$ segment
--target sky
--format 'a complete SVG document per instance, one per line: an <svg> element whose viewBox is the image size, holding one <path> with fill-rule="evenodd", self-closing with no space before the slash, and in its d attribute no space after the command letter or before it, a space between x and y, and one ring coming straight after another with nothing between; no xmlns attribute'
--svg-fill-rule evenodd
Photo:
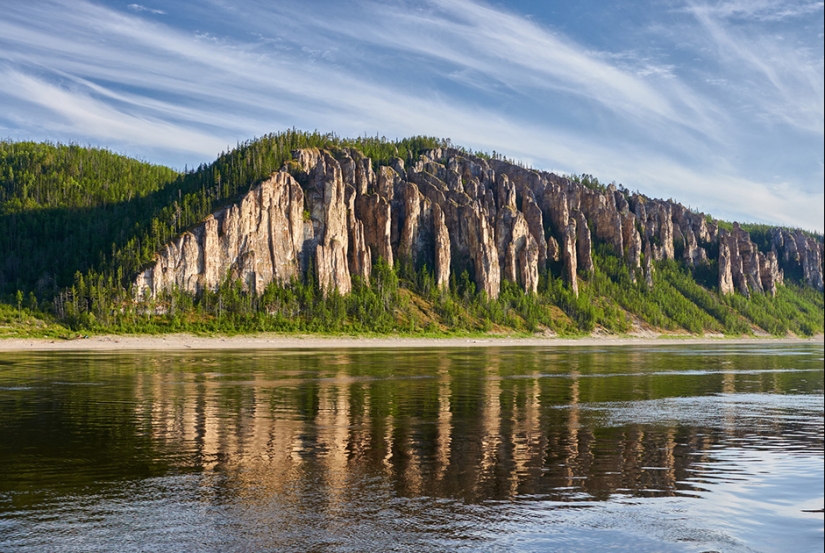
<svg viewBox="0 0 825 553"><path fill-rule="evenodd" d="M95 146L179 169L208 163L240 142L291 127L350 136L438 136L474 151L497 152L539 169L565 174L587 173L652 197L670 198L721 219L786 225L823 232L825 213L823 42L823 3L804 0L658 1L619 2L526 0L493 3L476 0L359 1L227 0L168 1L0 0L0 139L63 142Z"/></svg>

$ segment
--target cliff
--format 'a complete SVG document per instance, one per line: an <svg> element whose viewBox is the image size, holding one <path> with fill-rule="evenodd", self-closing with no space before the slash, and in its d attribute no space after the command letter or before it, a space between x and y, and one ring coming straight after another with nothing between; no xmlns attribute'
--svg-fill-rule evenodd
<svg viewBox="0 0 825 553"><path fill-rule="evenodd" d="M344 147L331 152L310 147L293 152L293 161L248 192L240 201L213 214L165 246L135 280L137 294L154 296L175 287L193 293L217 288L226 277L241 280L245 289L258 294L272 281L284 283L311 270L322 290L349 293L354 275L369 281L372 263L380 257L391 265L402 260L433 269L436 283L444 288L452 276L467 271L477 288L491 298L498 297L504 280L516 283L526 292L536 292L540 271L555 263L572 289L577 292L579 276L593 271L593 243L605 243L627 266L631 279L642 279L652 286L653 260L676 259L695 268L716 261L719 291L723 294L775 293L790 271L813 288L823 291L823 243L801 232L772 228L769 243L761 249L737 223L729 231L705 216L670 200L653 199L613 186L591 188L552 173L530 170L503 160L486 160L452 148L430 149L408 165L398 157L377 168L357 150Z"/></svg>

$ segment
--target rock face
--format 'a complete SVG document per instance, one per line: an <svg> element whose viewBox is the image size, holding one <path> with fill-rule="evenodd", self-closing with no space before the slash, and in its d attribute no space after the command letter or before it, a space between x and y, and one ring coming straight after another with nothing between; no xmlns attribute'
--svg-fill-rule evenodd
<svg viewBox="0 0 825 553"><path fill-rule="evenodd" d="M594 265L592 259L592 244L590 231L584 214L580 211L575 211L576 225L576 249L578 266L583 272L592 273L594 270Z"/></svg>
<svg viewBox="0 0 825 553"><path fill-rule="evenodd" d="M345 185L340 164L326 152L311 149L299 151L297 158L308 174L308 184L306 190L306 202L311 216L315 245L314 267L318 284L326 292L336 289L342 294L350 293L351 287L348 254L350 242L348 223L348 208L345 198ZM361 253L354 253L352 257L358 257ZM359 241L353 237L354 244Z"/></svg>
<svg viewBox="0 0 825 553"><path fill-rule="evenodd" d="M449 282L451 258L449 232L446 226L443 213L440 207L437 204L434 208L434 236L435 258L434 263L436 285L440 288L446 288Z"/></svg>
<svg viewBox="0 0 825 553"><path fill-rule="evenodd" d="M787 258L797 265L801 265L803 277L805 282L819 290L823 290L823 243L815 241L813 238L805 235L800 231L796 231L792 237L788 231L783 229L783 234L789 235L785 241L787 249Z"/></svg>
<svg viewBox="0 0 825 553"><path fill-rule="evenodd" d="M724 294L733 292L734 290L740 292L742 295L749 296L750 292L745 271L745 265L740 254L740 239L742 238L737 231L738 225L732 234L723 229L720 232L720 240L719 280L720 291ZM731 282L731 287L723 286L723 282ZM727 255L726 260L722 260L723 250Z"/></svg>
<svg viewBox="0 0 825 553"><path fill-rule="evenodd" d="M564 274L572 289L575 295L578 295L577 264L577 253L575 245L576 239L576 224L575 219L571 219L563 238L562 255L565 269Z"/></svg>
<svg viewBox="0 0 825 553"><path fill-rule="evenodd" d="M547 252L548 260L556 262L560 261L561 250L558 241L551 235L547 240Z"/></svg>
<svg viewBox="0 0 825 553"><path fill-rule="evenodd" d="M773 296L776 296L777 286L783 284L784 275L779 266L775 250L765 254L758 252L758 257L763 290Z"/></svg>
<svg viewBox="0 0 825 553"><path fill-rule="evenodd" d="M725 236L720 236L718 265L719 271L719 289L721 294L730 294L734 292L733 271L732 267L733 263L733 259L730 248Z"/></svg>
<svg viewBox="0 0 825 553"><path fill-rule="evenodd" d="M615 186L590 188L555 174L531 170L500 160L485 160L456 149L432 149L407 163L396 157L380 168L356 150L325 151L306 148L292 153L299 170L277 172L254 188L236 204L215 213L165 246L135 281L137 295L150 296L176 288L192 293L216 289L225 278L239 279L246 290L259 294L271 282L284 283L312 272L323 292L349 293L354 275L368 282L373 264L380 258L389 264L408 263L433 270L438 287L447 287L451 277L466 270L478 289L493 299L499 295L503 281L515 282L527 293L536 293L541 272L553 269L578 294L578 280L594 272L593 242L603 244L624 260L632 281L642 276L649 287L653 285L654 260L674 260L694 266L709 264L709 252L718 252L718 284L720 293L775 293L788 273L821 291L823 287L823 243L799 231L772 229L760 248L737 223L728 231L678 203L648 198Z"/></svg>
<svg viewBox="0 0 825 553"><path fill-rule="evenodd" d="M348 260L349 270L351 275L360 275L368 285L372 265L370 248L366 244L364 229L364 223L356 217L354 204L355 202L355 189L348 185L346 188L347 222L348 235L351 242L348 252Z"/></svg>
<svg viewBox="0 0 825 553"><path fill-rule="evenodd" d="M154 264L138 275L136 285L140 294L148 293L152 296L163 290L178 289L193 293L206 289L216 289L226 276L242 281L246 289L259 293L271 281L285 282L300 275L306 266L305 258L309 249L314 249L315 237L312 225L304 221L305 194L300 185L287 173L279 172L250 192L238 203L211 215L200 225L184 233L157 254Z"/></svg>

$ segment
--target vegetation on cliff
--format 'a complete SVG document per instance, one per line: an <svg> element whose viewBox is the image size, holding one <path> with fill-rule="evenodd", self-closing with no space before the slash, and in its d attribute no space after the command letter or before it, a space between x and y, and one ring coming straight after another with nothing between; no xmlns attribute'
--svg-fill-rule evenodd
<svg viewBox="0 0 825 553"><path fill-rule="evenodd" d="M623 334L641 326L673 332L742 334L757 333L810 335L823 332L823 293L807 284L803 274L789 271L775 293L721 294L718 262L713 258L692 264L666 257L651 262L648 282L594 229L591 270L578 268L578 294L572 287L561 258L541 260L534 293L505 278L495 298L481 289L472 270L453 271L446 286L439 286L433 260L399 256L392 265L376 254L365 277L353 275L350 294L324 290L312 269L286 281L272 281L255 294L228 273L219 287L190 293L175 288L135 297L135 277L151 265L167 243L220 209L231 205L283 166L306 188L307 175L292 157L295 149L320 148L346 157L355 150L370 160L374 171L399 159L408 166L416 163L423 152L450 146L449 141L424 136L395 141L378 138L341 139L335 136L289 130L244 143L211 164L179 172L97 149L70 145L0 142L0 334L83 332L255 332L259 331L380 333L507 332L552 332L570 336L600 329ZM742 227L759 250L767 255L773 244L769 227ZM589 189L603 193L608 190L589 174L576 179ZM737 232L732 225L717 221L719 228Z"/></svg>

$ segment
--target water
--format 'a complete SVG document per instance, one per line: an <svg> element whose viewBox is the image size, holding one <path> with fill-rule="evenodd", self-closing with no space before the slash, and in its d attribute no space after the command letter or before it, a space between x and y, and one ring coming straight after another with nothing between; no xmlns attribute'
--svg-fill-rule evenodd
<svg viewBox="0 0 825 553"><path fill-rule="evenodd" d="M0 361L0 551L231 551L505 551L762 552L823 551L823 345L686 345L676 347L552 348L114 353L5 353Z"/></svg>

